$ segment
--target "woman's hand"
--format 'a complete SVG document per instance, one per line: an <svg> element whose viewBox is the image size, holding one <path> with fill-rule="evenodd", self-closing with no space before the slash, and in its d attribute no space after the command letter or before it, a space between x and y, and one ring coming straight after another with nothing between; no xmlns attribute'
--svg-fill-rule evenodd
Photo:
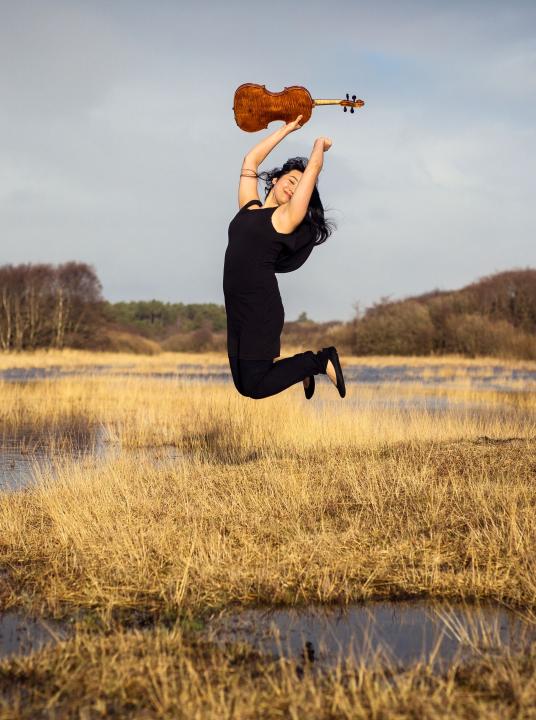
<svg viewBox="0 0 536 720"><path fill-rule="evenodd" d="M318 144L322 149L323 152L326 152L332 145L332 141L330 138L326 137L320 137L315 140L315 146Z"/></svg>
<svg viewBox="0 0 536 720"><path fill-rule="evenodd" d="M287 134L301 128L300 121L303 115L301 114L297 116L296 120L285 124L279 127L258 143L247 153L246 157L257 167L262 163L275 146L285 138Z"/></svg>
<svg viewBox="0 0 536 720"><path fill-rule="evenodd" d="M301 114L297 116L296 120L288 123L283 126L284 131L288 134L302 127L299 123L299 122L303 116L302 114Z"/></svg>

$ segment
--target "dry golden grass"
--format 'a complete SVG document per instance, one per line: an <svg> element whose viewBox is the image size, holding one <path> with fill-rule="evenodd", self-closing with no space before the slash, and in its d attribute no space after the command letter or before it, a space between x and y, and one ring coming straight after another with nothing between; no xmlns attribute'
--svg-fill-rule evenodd
<svg viewBox="0 0 536 720"><path fill-rule="evenodd" d="M69 428L92 424L101 426L109 439L121 442L123 447L137 447L170 445L189 448L205 436L214 437L214 444L227 447L238 459L251 456L277 457L282 453L298 455L311 448L331 454L347 447L400 442L442 441L463 439L481 436L534 438L536 434L536 393L479 391L469 388L444 389L407 384L376 387L349 385L346 398L342 401L329 381L320 383L312 402L305 401L301 383L278 395L259 402L240 396L231 383L198 381L105 377L84 376L20 384L0 381L3 402L0 406L0 428L5 434L20 428L48 429L59 428L67 434ZM439 398L454 405L447 414L417 408L404 410L399 402L419 398Z"/></svg>
<svg viewBox="0 0 536 720"><path fill-rule="evenodd" d="M241 397L231 384L107 376L57 379L25 384L1 383L0 426L6 436L22 428L66 431L75 422L101 426L116 454L77 462L67 459L42 475L37 487L0 496L0 569L4 572L0 598L4 607L23 606L62 616L80 608L90 611L113 634L109 637L77 635L74 640L34 656L0 665L0 683L10 687L4 717L19 703L22 718L48 703L52 717L79 717L74 708L87 707L86 717L322 717L528 717L536 697L534 658L486 661L474 671L455 670L441 679L422 667L390 679L380 669L297 679L295 671L234 650L217 651L175 631L153 630L144 635L116 628L118 618L180 619L232 604L293 604L420 596L496 600L525 609L536 609L536 523L536 394L404 386L375 387L350 386L344 402L329 383L319 383L314 400L305 401L301 385L261 402ZM399 408L398 400L431 396L461 403L445 412Z"/></svg>
<svg viewBox="0 0 536 720"><path fill-rule="evenodd" d="M95 636L79 633L73 640L26 658L0 662L0 719L7 720L46 718L102 718L180 720L216 720L234 718L241 720L314 718L320 720L364 720L446 720L457 719L520 720L534 718L536 699L536 657L533 652L523 656L485 657L471 667L462 667L455 663L446 675L437 675L430 665L420 664L403 672L396 672L388 667L340 667L318 675L307 668L299 675L295 664L288 661L271 662L248 650L233 648L223 651L191 639L178 630L157 629L150 631L117 631L108 636Z"/></svg>
<svg viewBox="0 0 536 720"><path fill-rule="evenodd" d="M114 458L62 463L32 491L0 496L1 561L12 569L9 603L17 603L22 591L57 613L63 604L99 607L107 614L115 607L146 605L158 612L177 612L185 606L198 610L231 602L328 602L380 596L419 594L496 598L528 606L534 602L533 564L536 439L535 396L527 394L521 404L491 392L489 406L479 413L462 409L439 414L423 410L404 411L394 404L378 411L379 390L351 387L344 403L329 382L318 388L319 409L304 399L300 387L261 402L240 397L229 384L171 382L133 378L68 378L19 386L3 384L2 427L66 427L73 417L101 423L115 447ZM393 388L385 390L385 400L393 399ZM177 449L170 460L167 446Z"/></svg>
<svg viewBox="0 0 536 720"><path fill-rule="evenodd" d="M125 353L97 352L65 349L67 350L39 350L29 353L0 353L0 370L11 368L44 368L59 367L67 369L110 366L111 368L120 367L134 371L139 370L154 370L164 372L176 368L177 364L198 364L207 365L227 362L227 356L221 353L178 353L164 352L157 355L142 355Z"/></svg>
<svg viewBox="0 0 536 720"><path fill-rule="evenodd" d="M70 462L32 491L2 496L0 501L1 561L10 571L3 598L8 605L31 601L53 614L78 606L96 608L108 620L116 609L142 609L158 615L179 615L185 608L197 612L231 603L263 603L346 602L374 597L437 596L456 598L490 598L526 607L536 605L536 530L534 521L536 442L526 440L498 446L468 442L403 444L387 447L340 450L336 456L325 457L313 450L296 458L285 456L249 460L232 458L232 447L210 444L201 449L206 459L187 456L173 460L133 457L79 466Z"/></svg>
<svg viewBox="0 0 536 720"><path fill-rule="evenodd" d="M33 367L40 368L60 367L67 368L108 366L129 369L133 372L142 371L166 372L173 371L179 364L212 365L228 365L227 354L216 352L197 353L175 352L163 352L157 355L143 355L124 353L83 351L66 349L67 350L38 350L34 352L18 353L0 353L0 369ZM473 359L455 355L443 356L416 356L412 357L392 356L355 356L342 354L340 359L343 364L369 365L383 367L402 365L419 368L425 366L441 367L448 366L458 368L461 373L465 369L498 367L536 370L536 361L508 360L484 357ZM297 346L282 346L282 358L311 348Z"/></svg>

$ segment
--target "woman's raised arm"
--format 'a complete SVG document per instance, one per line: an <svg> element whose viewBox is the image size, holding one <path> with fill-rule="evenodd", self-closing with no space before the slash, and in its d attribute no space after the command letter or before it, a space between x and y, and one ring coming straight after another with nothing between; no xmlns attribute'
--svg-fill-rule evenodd
<svg viewBox="0 0 536 720"><path fill-rule="evenodd" d="M240 208L252 199L259 199L258 194L258 188L256 175L259 166L278 143L282 140L290 133L301 127L299 123L302 115L298 115L295 121L286 124L280 127L258 143L248 152L244 158L241 171L238 202Z"/></svg>
<svg viewBox="0 0 536 720"><path fill-rule="evenodd" d="M325 137L318 137L315 142L309 159L306 167L302 175L290 200L277 210L274 214L278 213L277 221L282 231L288 233L293 231L303 220L306 216L311 196L320 172L323 166L323 159L324 153L328 151L332 144L331 138Z"/></svg>

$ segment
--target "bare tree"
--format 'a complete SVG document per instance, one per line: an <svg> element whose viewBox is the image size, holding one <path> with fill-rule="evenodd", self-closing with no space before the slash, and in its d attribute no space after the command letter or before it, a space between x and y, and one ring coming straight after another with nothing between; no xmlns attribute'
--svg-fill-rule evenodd
<svg viewBox="0 0 536 720"><path fill-rule="evenodd" d="M91 335L100 319L100 309L102 304L101 285L94 269L84 263L68 262L56 267L46 264L24 264L16 266L11 265L0 267L0 346L4 351L30 349L38 347L64 347L68 342L81 346Z"/></svg>

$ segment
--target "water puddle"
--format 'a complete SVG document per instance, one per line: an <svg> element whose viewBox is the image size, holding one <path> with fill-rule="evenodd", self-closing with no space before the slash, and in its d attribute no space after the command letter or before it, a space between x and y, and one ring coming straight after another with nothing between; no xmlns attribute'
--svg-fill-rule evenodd
<svg viewBox="0 0 536 720"><path fill-rule="evenodd" d="M107 442L107 432L103 426L66 431L60 428L44 432L19 428L15 434L8 436L4 435L0 436L0 490L16 490L31 485L34 481L36 473L53 468L55 461L68 458L79 461L86 459L93 459L97 461L110 457L114 452L114 447Z"/></svg>
<svg viewBox="0 0 536 720"><path fill-rule="evenodd" d="M67 623L51 620L44 620L28 616L20 612L13 611L0 614L0 659L15 655L26 655L40 649L44 646L64 639L68 636Z"/></svg>
<svg viewBox="0 0 536 720"><path fill-rule="evenodd" d="M113 366L109 365L81 366L73 367L51 366L43 368L11 368L0 371L0 380L8 382L24 382L75 377L107 376L112 377L166 380L174 380L231 381L231 375L228 364L214 365L192 364L178 364L175 370L158 372L146 371L136 369L134 365Z"/></svg>
<svg viewBox="0 0 536 720"><path fill-rule="evenodd" d="M506 424L526 421L527 428L534 426L533 410L514 403L500 404L489 401L475 393L469 398L450 393L445 389L455 387L458 375L468 381L472 390L508 390L512 396L522 399L521 392L531 394L530 387L536 387L536 371L496 365L455 366L451 364L416 366L405 364L384 366L366 365L345 365L345 377L348 385L373 386L379 388L384 384L383 392L351 392L343 404L326 376L319 375L315 378L319 385L325 385L309 405L299 387L296 393L312 412L319 414L346 411L374 410L400 413L401 418L416 412L424 412L434 418L453 412L458 416ZM80 417L71 427L53 427L40 434L34 430L16 429L16 436L0 432L0 490L16 490L30 485L42 470L53 470L55 461L68 459L98 461L115 457L122 453L134 454L135 450L122 449L117 443L110 442L106 428L90 426ZM100 376L137 378L149 381L202 382L232 382L228 365L177 364L172 372L142 372L132 364L119 366L108 365L67 368L58 365L45 368L13 368L0 371L0 382L38 382L72 376ZM184 455L176 447L155 450L154 461L160 464ZM408 383L421 384L424 388L414 392ZM396 383L407 385L397 393ZM150 450L138 450L146 458Z"/></svg>
<svg viewBox="0 0 536 720"><path fill-rule="evenodd" d="M160 446L156 448L123 448L119 442L111 441L106 426L96 426L83 433L40 433L36 431L20 434L16 437L0 436L0 491L14 491L29 487L46 471L54 473L58 465L65 461L100 463L124 456L139 458L144 461L150 460L155 467L164 467L169 463L174 464L177 460L190 457L188 453L174 446Z"/></svg>
<svg viewBox="0 0 536 720"><path fill-rule="evenodd" d="M392 668L403 669L419 661L429 662L437 672L443 670L455 660L465 662L486 656L526 650L530 644L536 642L536 620L494 605L472 606L425 601L409 602L394 602L384 601L344 607L311 606L298 609L252 609L232 612L226 611L211 619L203 632L208 640L222 647L236 643L245 644L271 658L286 658L295 661L299 670L305 665L318 670L333 668L340 662L372 664L377 661L388 663ZM72 633L67 622L35 618L16 610L0 614L0 659L15 655L25 655L67 638Z"/></svg>
<svg viewBox="0 0 536 720"><path fill-rule="evenodd" d="M319 669L335 666L339 661L368 662L379 659L401 668L422 660L431 662L437 670L457 659L466 661L481 655L525 648L531 642L536 641L536 624L499 606L471 606L419 601L415 602L378 602L334 608L321 606L298 609L250 609L231 613L225 612L211 620L209 626L209 639L221 645L238 642L244 643L266 655L293 659L299 663L314 663Z"/></svg>
<svg viewBox="0 0 536 720"><path fill-rule="evenodd" d="M345 381L350 382L375 385L388 383L405 384L417 383L425 386L438 387L444 386L457 387L456 381L462 378L466 378L473 389L481 389L502 391L511 389L511 383L518 385L536 383L536 371L523 368L511 368L500 365L488 365L460 366L449 364L435 364L414 366L406 364L384 366L360 364L344 366Z"/></svg>
<svg viewBox="0 0 536 720"><path fill-rule="evenodd" d="M429 387L467 387L467 382L472 389L504 391L533 388L536 386L536 370L495 365L457 366L450 364L435 364L414 366L402 363L398 365L385 365L350 364L343 366L346 384L380 385L385 384L407 384L416 383ZM105 365L71 367L53 366L42 368L11 368L0 371L0 380L12 382L20 382L78 376L105 375L117 377L132 377L174 380L231 382L231 374L227 364L215 364L211 365L178 363L173 371L155 372L138 370L132 365L115 366ZM459 385L460 378L465 380L465 384ZM321 381L326 379L319 377Z"/></svg>

